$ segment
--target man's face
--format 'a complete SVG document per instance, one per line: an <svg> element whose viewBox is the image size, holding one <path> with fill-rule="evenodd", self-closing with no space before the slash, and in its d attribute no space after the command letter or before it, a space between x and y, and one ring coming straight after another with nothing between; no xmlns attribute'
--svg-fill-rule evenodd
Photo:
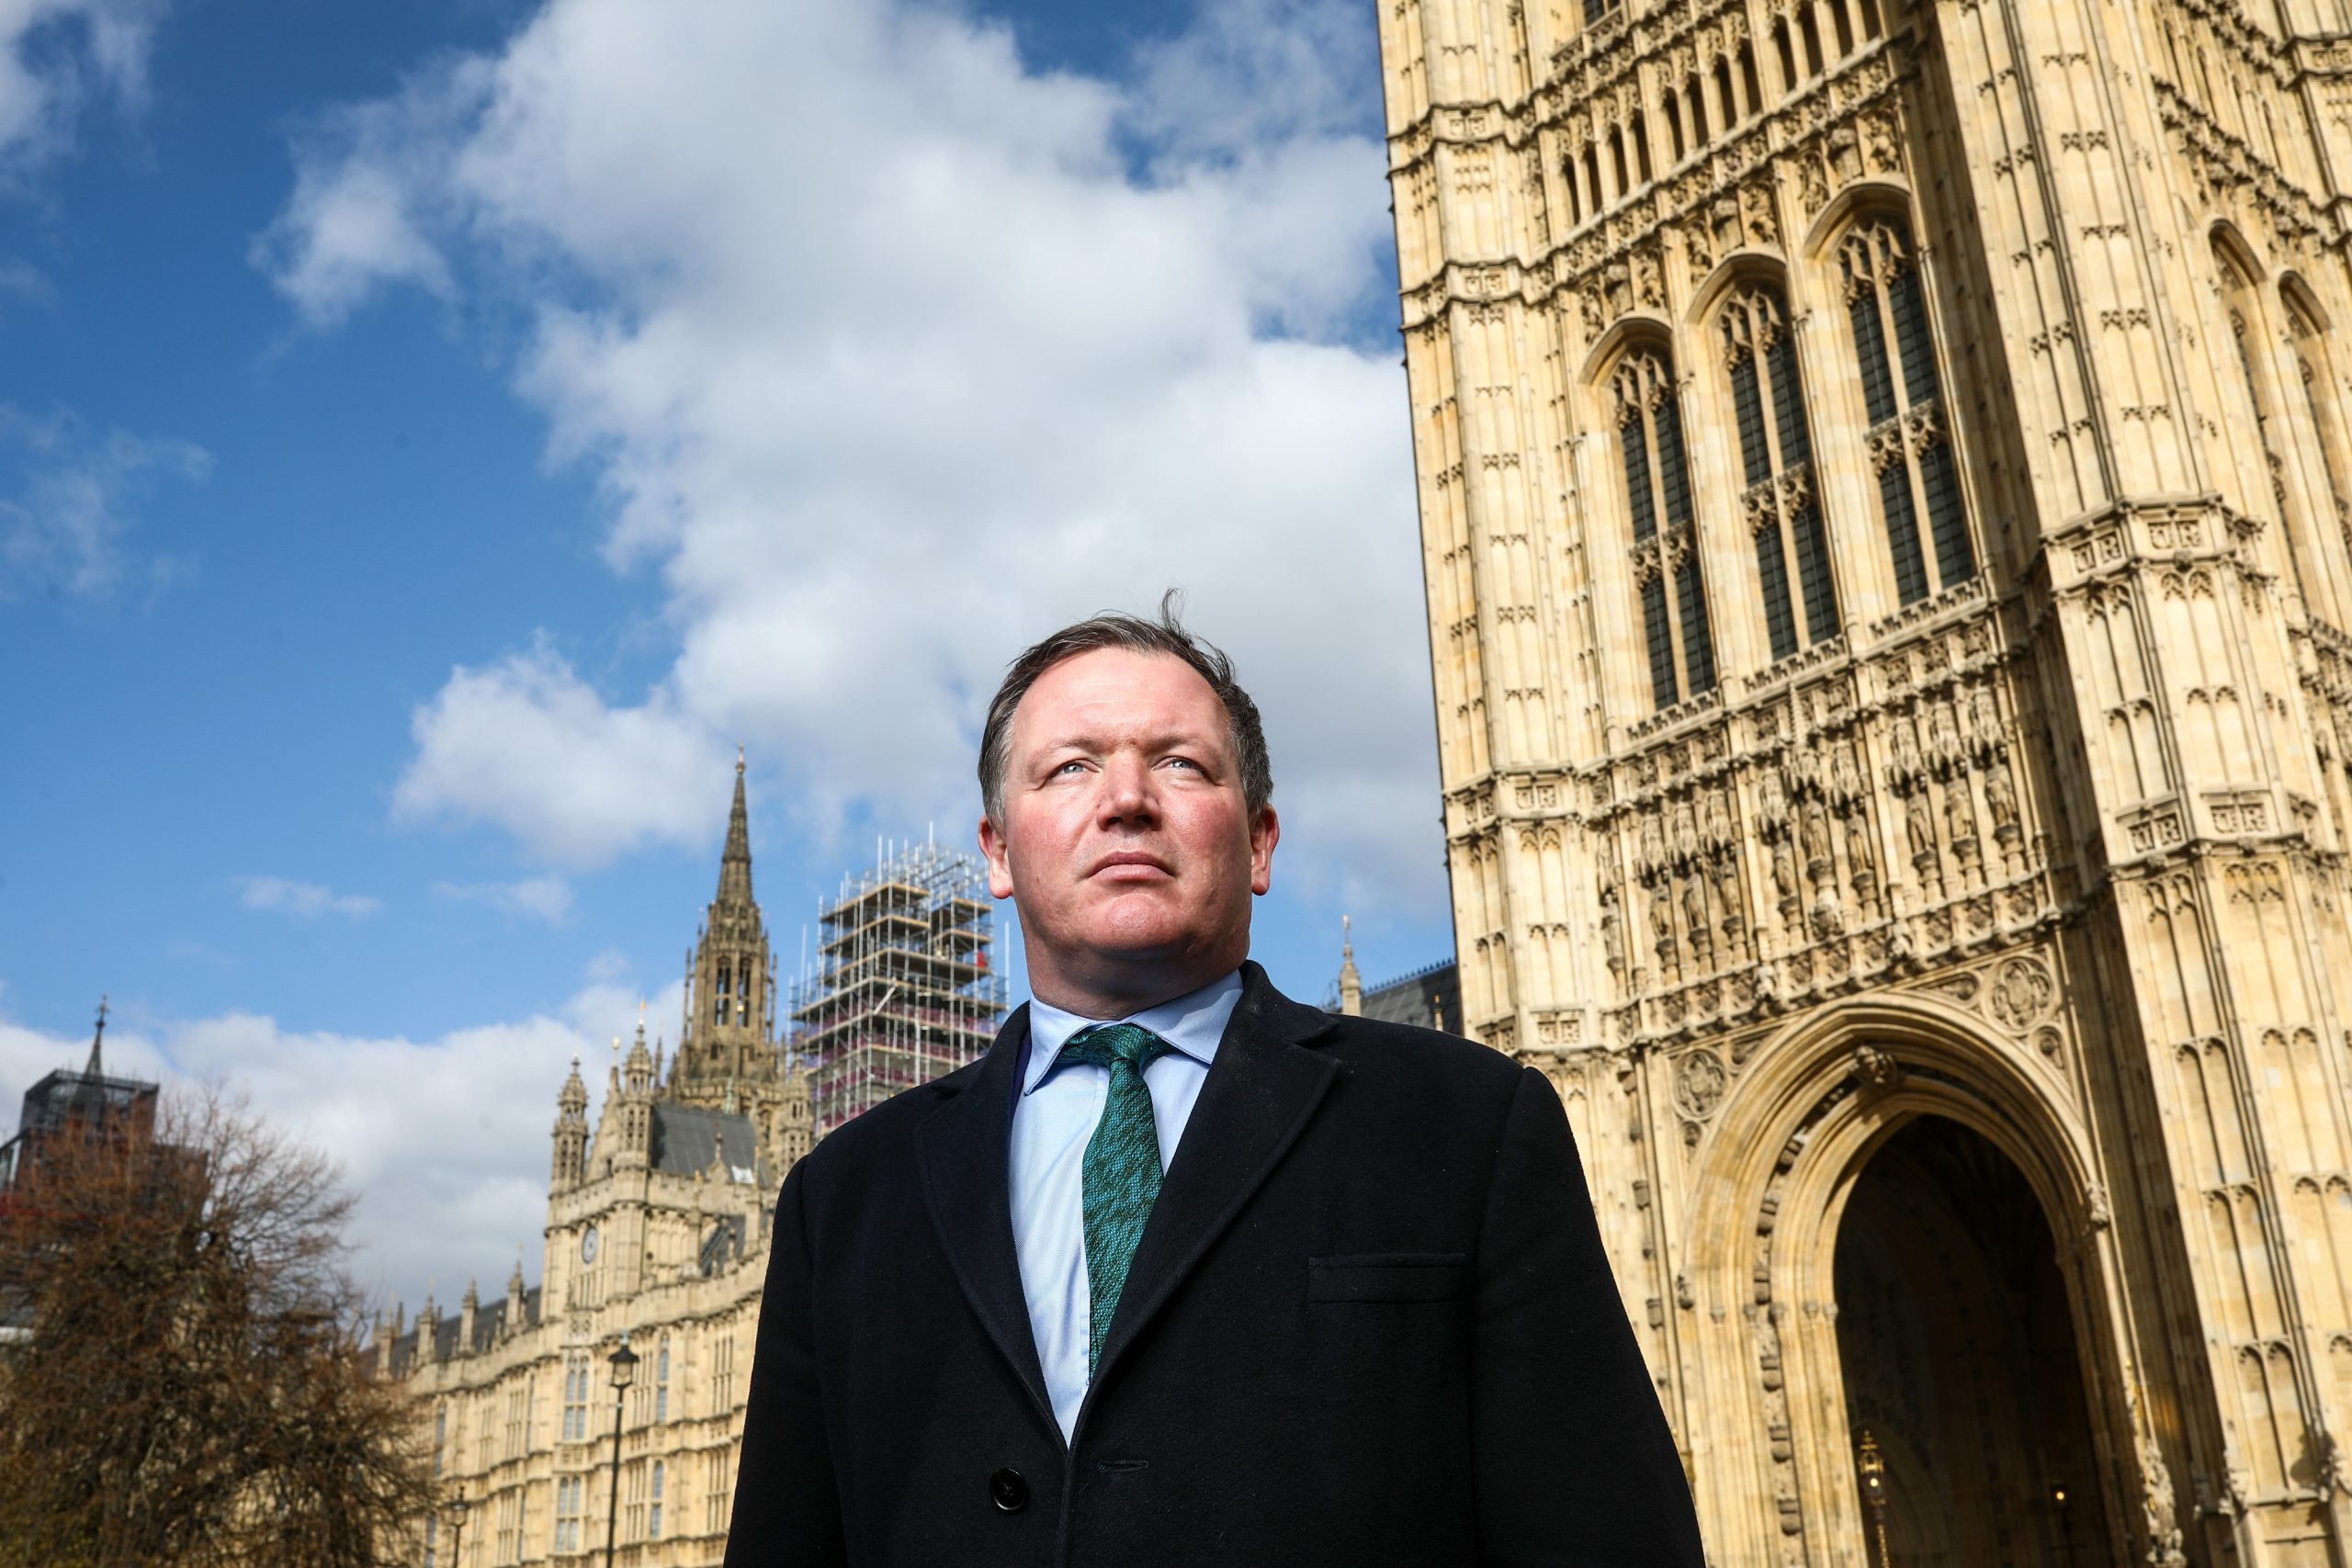
<svg viewBox="0 0 2352 1568"><path fill-rule="evenodd" d="M1203 677L1175 657L1108 648L1077 656L1051 668L1023 694L1011 724L1001 821L980 824L995 897L1014 897L1024 929L1034 987L1128 1002L1166 984L1189 981L1170 997L1217 977L1247 956L1251 896L1268 891L1278 826L1272 806L1248 811L1224 706Z"/></svg>

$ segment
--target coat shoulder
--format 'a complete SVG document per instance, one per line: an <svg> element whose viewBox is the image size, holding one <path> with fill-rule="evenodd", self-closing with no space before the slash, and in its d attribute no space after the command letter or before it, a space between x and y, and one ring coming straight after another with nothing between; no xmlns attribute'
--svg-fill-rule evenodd
<svg viewBox="0 0 2352 1568"><path fill-rule="evenodd" d="M919 1128L956 1095L971 1089L988 1059L984 1056L939 1077L900 1091L878 1105L857 1115L819 1139L804 1159L813 1174L830 1178L832 1171L901 1165L914 1158Z"/></svg>

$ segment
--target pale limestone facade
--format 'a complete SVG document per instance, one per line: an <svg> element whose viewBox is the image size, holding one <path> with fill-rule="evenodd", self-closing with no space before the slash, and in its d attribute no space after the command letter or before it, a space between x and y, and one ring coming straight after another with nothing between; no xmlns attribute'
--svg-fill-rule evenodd
<svg viewBox="0 0 2352 1568"><path fill-rule="evenodd" d="M1719 1564L1853 1564L1894 1562L2339 1566L2352 1561L2352 938L2344 922L2352 806L2352 13L2328 0L1385 0L1378 8L1464 1028L1554 1077L1580 1140L1614 1262ZM1886 1463L1883 1514L1866 1502L1855 1456L1866 1430Z"/></svg>
<svg viewBox="0 0 2352 1568"><path fill-rule="evenodd" d="M626 1058L614 1065L593 1136L578 1063L558 1094L540 1287L526 1289L519 1261L503 1297L481 1303L470 1286L454 1315L427 1303L416 1321L379 1325L379 1362L414 1393L446 1497L462 1492L470 1506L461 1533L436 1519L417 1554L431 1568L603 1562L613 1484L615 1401L607 1359L625 1335L640 1359L622 1415L615 1562L638 1568L704 1568L723 1559L775 1198L786 1170L812 1146L813 1123L807 1072L792 1069L776 1040L773 957L752 886L741 762L718 888L690 960L684 1031L673 1060L647 1046L642 1025Z"/></svg>

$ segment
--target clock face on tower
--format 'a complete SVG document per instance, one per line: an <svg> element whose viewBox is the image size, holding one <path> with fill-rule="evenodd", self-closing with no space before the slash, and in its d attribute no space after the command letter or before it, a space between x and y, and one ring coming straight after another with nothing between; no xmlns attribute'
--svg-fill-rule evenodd
<svg viewBox="0 0 2352 1568"><path fill-rule="evenodd" d="M583 1262L593 1264L597 1255L599 1245L599 1231L592 1223L582 1232L580 1245L581 1256Z"/></svg>

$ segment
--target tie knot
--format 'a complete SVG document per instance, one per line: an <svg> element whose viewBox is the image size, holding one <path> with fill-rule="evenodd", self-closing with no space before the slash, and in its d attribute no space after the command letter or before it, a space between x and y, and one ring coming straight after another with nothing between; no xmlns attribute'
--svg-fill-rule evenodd
<svg viewBox="0 0 2352 1568"><path fill-rule="evenodd" d="M1109 1068L1123 1063L1139 1071L1172 1048L1170 1043L1144 1027L1128 1022L1089 1027L1072 1037L1057 1057L1056 1066L1083 1063Z"/></svg>

